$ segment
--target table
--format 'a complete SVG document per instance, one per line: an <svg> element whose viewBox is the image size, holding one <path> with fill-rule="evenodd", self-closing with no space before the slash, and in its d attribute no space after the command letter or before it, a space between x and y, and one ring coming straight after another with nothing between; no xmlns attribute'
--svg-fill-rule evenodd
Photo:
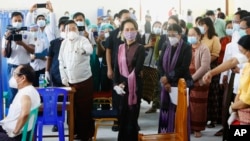
<svg viewBox="0 0 250 141"><path fill-rule="evenodd" d="M69 128L68 126L69 134L69 141L74 141L74 103L73 105L74 101L74 95L75 91L76 91L74 87L59 87L62 88L68 91L69 100L69 104L67 104L67 111L69 115Z"/></svg>

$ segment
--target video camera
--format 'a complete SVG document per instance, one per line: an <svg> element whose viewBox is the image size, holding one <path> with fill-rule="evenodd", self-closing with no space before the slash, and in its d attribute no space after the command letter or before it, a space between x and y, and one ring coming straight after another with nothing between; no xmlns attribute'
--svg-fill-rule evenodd
<svg viewBox="0 0 250 141"><path fill-rule="evenodd" d="M16 41L22 41L22 34L16 33L23 30L27 30L27 27L16 28L12 26L8 26L7 29L7 30L11 32L11 35L6 38L6 40L13 41L11 40Z"/></svg>

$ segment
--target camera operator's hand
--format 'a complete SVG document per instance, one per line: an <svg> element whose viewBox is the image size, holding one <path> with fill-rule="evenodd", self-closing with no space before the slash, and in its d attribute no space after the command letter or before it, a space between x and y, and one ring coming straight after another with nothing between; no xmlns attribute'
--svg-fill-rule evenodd
<svg viewBox="0 0 250 141"><path fill-rule="evenodd" d="M33 13L37 8L37 4L36 4L32 5L32 7L30 9L30 13Z"/></svg>
<svg viewBox="0 0 250 141"><path fill-rule="evenodd" d="M24 46L25 43L22 41L15 41L16 44L22 46Z"/></svg>
<svg viewBox="0 0 250 141"><path fill-rule="evenodd" d="M89 38L89 34L85 29L83 32L83 35L87 38Z"/></svg>
<svg viewBox="0 0 250 141"><path fill-rule="evenodd" d="M7 40L11 34L11 31L8 30L4 35L5 39Z"/></svg>
<svg viewBox="0 0 250 141"><path fill-rule="evenodd" d="M46 7L50 12L54 12L53 11L52 3L49 1L47 1L47 5Z"/></svg>

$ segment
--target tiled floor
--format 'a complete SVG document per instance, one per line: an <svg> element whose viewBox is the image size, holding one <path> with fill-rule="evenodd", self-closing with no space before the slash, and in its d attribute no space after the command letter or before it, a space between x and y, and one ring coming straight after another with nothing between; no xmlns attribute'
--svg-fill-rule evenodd
<svg viewBox="0 0 250 141"><path fill-rule="evenodd" d="M139 124L141 128L141 131L139 132L146 134L153 133L157 133L158 124L159 112L152 114L145 114L145 111L149 109L150 107L151 106L144 101L143 100L141 107L141 113L139 119ZM222 127L220 126L219 125L214 128L208 128L204 131L202 131L202 135L204 135L200 138L195 138L192 134L191 137L191 141L221 141L222 139L222 137L217 137L213 135L215 133ZM117 133L119 132L114 132L110 129L112 128L108 126L106 127L99 127L99 129L97 135L97 141L116 141L117 139ZM52 126L45 126L44 129L44 134L55 134L57 133L52 133L51 130ZM58 141L58 138L45 138L44 141ZM68 128L66 125L65 130L65 134L68 134ZM67 141L68 139L66 136L65 140Z"/></svg>

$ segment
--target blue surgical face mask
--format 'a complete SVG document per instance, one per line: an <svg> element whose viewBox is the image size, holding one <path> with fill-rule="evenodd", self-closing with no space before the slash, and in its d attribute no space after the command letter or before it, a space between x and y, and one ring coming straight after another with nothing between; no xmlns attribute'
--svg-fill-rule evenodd
<svg viewBox="0 0 250 141"><path fill-rule="evenodd" d="M227 28L226 31L226 35L231 36L232 36L233 32L233 29L231 29Z"/></svg>
<svg viewBox="0 0 250 141"><path fill-rule="evenodd" d="M20 22L14 22L13 21L12 26L18 29L22 27L22 23Z"/></svg>
<svg viewBox="0 0 250 141"><path fill-rule="evenodd" d="M201 34L205 34L205 30L203 26L198 26L198 27L200 30Z"/></svg>
<svg viewBox="0 0 250 141"><path fill-rule="evenodd" d="M239 29L239 33L240 37L247 35L245 30L243 29Z"/></svg>
<svg viewBox="0 0 250 141"><path fill-rule="evenodd" d="M191 44L196 44L198 41L196 37L194 36L188 36L188 42Z"/></svg>
<svg viewBox="0 0 250 141"><path fill-rule="evenodd" d="M233 23L233 31L238 31L240 29L240 25L236 23Z"/></svg>
<svg viewBox="0 0 250 141"><path fill-rule="evenodd" d="M84 22L80 21L78 21L76 22L77 26L84 26Z"/></svg>

